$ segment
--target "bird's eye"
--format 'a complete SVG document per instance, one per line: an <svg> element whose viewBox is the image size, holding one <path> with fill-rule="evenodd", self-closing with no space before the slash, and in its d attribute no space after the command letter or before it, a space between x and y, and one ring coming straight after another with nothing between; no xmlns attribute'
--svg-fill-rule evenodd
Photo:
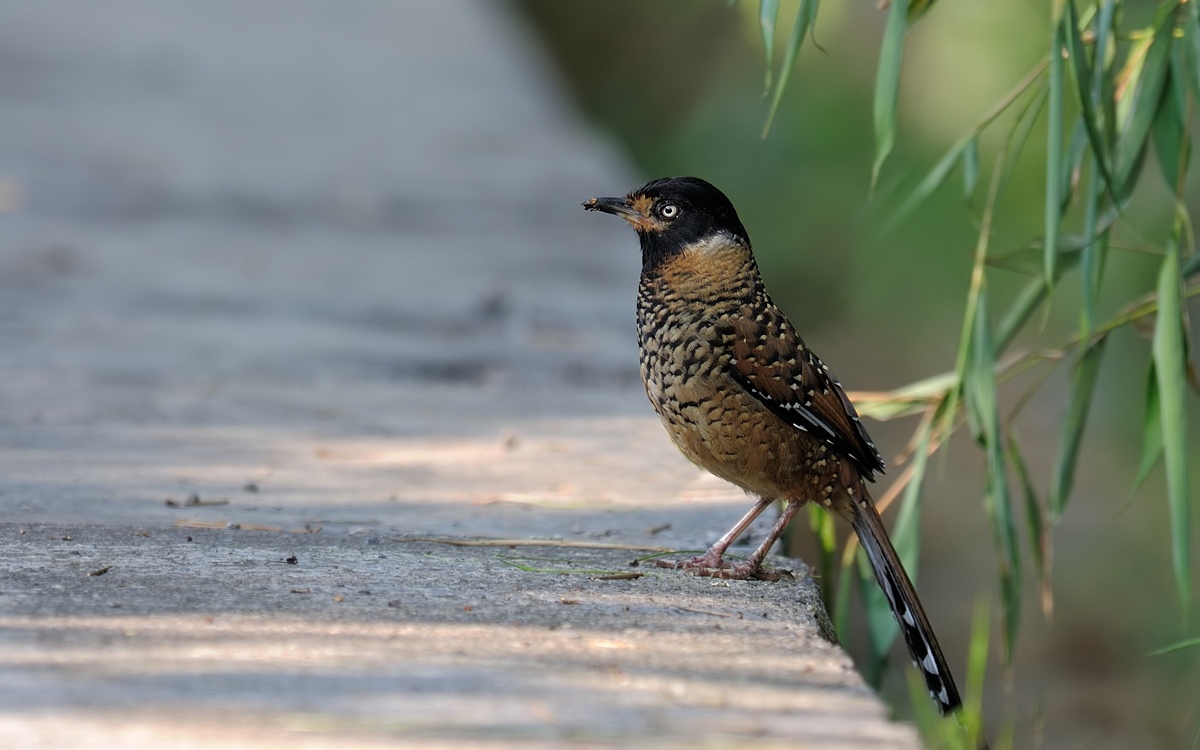
<svg viewBox="0 0 1200 750"><path fill-rule="evenodd" d="M664 203L658 210L661 217L665 219L673 219L680 213L679 209L674 203Z"/></svg>

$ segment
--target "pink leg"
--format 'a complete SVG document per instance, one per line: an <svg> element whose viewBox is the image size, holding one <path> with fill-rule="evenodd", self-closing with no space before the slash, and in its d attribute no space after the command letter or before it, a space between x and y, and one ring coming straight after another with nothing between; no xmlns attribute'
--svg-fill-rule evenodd
<svg viewBox="0 0 1200 750"><path fill-rule="evenodd" d="M745 562L733 564L724 561L723 556L729 546L770 504L773 500L762 499L728 532L724 535L703 555L687 561L656 560L655 564L660 567L687 570L697 575L728 579L758 578L768 580L778 580L783 574L761 570L761 563L788 524L798 511L802 503L790 500L780 517L769 533L767 537Z"/></svg>

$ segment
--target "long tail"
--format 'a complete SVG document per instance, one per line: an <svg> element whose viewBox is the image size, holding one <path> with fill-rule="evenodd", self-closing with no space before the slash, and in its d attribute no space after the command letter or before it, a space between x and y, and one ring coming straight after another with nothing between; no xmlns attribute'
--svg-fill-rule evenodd
<svg viewBox="0 0 1200 750"><path fill-rule="evenodd" d="M962 703L951 672L917 594L890 540L882 521L873 504L869 501L852 502L853 514L849 519L872 566L876 577L888 600L915 664L922 673L931 696L938 705L942 714L948 714L960 708Z"/></svg>

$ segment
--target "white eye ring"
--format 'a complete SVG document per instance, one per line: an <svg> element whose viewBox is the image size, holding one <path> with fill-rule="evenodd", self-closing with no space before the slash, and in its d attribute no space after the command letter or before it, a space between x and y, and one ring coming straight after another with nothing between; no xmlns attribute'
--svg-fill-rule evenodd
<svg viewBox="0 0 1200 750"><path fill-rule="evenodd" d="M660 216L666 219L671 219L676 217L679 213L679 209L674 203L664 203L659 209Z"/></svg>

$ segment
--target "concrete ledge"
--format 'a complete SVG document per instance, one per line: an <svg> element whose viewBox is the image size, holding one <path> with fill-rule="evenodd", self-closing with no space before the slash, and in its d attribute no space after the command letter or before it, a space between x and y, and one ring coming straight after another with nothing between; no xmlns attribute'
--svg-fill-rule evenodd
<svg viewBox="0 0 1200 750"><path fill-rule="evenodd" d="M3 665L5 710L0 716L0 740L10 746L178 746L179 740L287 747L398 742L400 746L581 744L672 747L716 746L916 747L912 730L886 722L879 704L840 649L828 642L816 588L802 570L796 583L722 582L628 565L638 552L537 546L502 548L407 542L377 537L198 529L143 529L4 524L0 531L6 562L0 601L0 660ZM641 578L605 580L632 571L645 572Z"/></svg>

